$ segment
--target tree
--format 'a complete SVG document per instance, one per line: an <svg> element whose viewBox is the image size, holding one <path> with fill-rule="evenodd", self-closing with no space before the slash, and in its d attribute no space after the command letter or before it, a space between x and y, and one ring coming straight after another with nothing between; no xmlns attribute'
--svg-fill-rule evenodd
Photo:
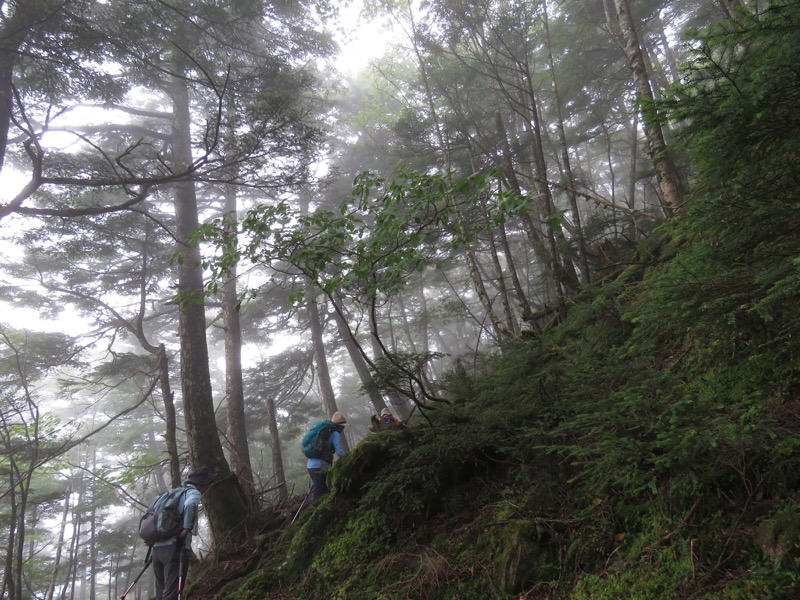
<svg viewBox="0 0 800 600"><path fill-rule="evenodd" d="M35 499L38 478L45 478L45 467L53 467L53 462L64 454L70 446L66 442L56 420L39 409L41 400L35 386L50 368L69 363L72 359L72 350L69 340L59 335L45 335L29 338L19 333L5 329L0 332L0 360L9 376L0 387L3 400L0 415L0 466L3 476L0 495L5 501L5 516L10 528L5 533L4 577L2 582L3 596L13 600L22 600L24 587L23 570L26 542L26 519Z"/></svg>
<svg viewBox="0 0 800 600"><path fill-rule="evenodd" d="M654 104L654 97L649 74L628 0L614 0L616 16L622 36L629 65L635 81L639 105L642 111L642 120L648 145L650 157L653 163L665 206L670 213L681 208L682 202L681 183L673 161L668 152L662 128L662 121Z"/></svg>

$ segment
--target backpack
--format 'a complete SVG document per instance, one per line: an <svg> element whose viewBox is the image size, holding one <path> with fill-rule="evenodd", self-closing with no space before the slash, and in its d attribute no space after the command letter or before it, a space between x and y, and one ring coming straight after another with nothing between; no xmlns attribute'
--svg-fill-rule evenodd
<svg viewBox="0 0 800 600"><path fill-rule="evenodd" d="M145 513L140 520L139 529L139 536L149 545L158 542L169 540L179 534L183 526L182 498L189 489L185 487L179 487L162 493L153 500Z"/></svg>
<svg viewBox="0 0 800 600"><path fill-rule="evenodd" d="M309 431L304 436L301 443L301 448L304 455L309 458L320 458L328 462L332 462L332 454L328 444L330 437L336 426L331 420L323 420L313 425Z"/></svg>

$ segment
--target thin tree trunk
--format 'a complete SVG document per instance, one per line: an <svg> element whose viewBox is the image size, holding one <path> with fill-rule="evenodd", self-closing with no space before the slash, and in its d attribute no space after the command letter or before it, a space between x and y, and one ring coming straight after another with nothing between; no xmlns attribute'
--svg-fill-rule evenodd
<svg viewBox="0 0 800 600"><path fill-rule="evenodd" d="M280 501L286 500L288 496L288 492L287 487L282 456L277 420L275 403L272 397L266 398L267 408L268 427L270 432L270 440L272 459L273 472L278 486L278 493Z"/></svg>
<svg viewBox="0 0 800 600"><path fill-rule="evenodd" d="M633 113L633 123L630 128L629 145L631 156L629 170L629 182L627 196L627 204L631 209L635 209L636 187L637 176L636 171L638 167L637 163L638 159L638 110Z"/></svg>
<svg viewBox="0 0 800 600"><path fill-rule="evenodd" d="M384 350L378 335L378 328L377 317L374 310L369 310L370 329L371 333L370 339L373 352L373 356L376 361L384 356ZM387 395L396 414L401 415L401 419L405 419L410 412L407 401L395 390L387 390Z"/></svg>
<svg viewBox="0 0 800 600"><path fill-rule="evenodd" d="M553 58L549 29L549 22L547 10L547 1L541 3L549 70L556 113L556 123L559 139L561 154L562 165L568 189L568 196L576 231L578 243L579 260L586 282L590 281L590 272L588 264L587 251L577 200L575 181L572 170L562 111L562 105L557 80L555 65Z"/></svg>
<svg viewBox="0 0 800 600"><path fill-rule="evenodd" d="M642 121L648 145L649 154L653 163L657 179L664 203L669 213L679 210L682 204L682 197L680 181L674 165L667 152L667 148L659 117L654 106L654 98L649 75L635 25L631 14L628 0L614 0L619 25L624 43L629 66L632 72L642 115Z"/></svg>
<svg viewBox="0 0 800 600"><path fill-rule="evenodd" d="M417 31L413 13L409 11L411 27L412 42L417 59L417 66L423 81L429 112L435 128L436 135L443 153L444 171L449 172L451 167L450 163L449 142L448 137L443 130L435 105L427 71L424 60L420 52L417 40ZM464 244L463 249L470 275L481 303L492 324L494 336L498 338L506 333L493 310L491 302L482 280L480 278L475 256L473 249L468 244ZM458 227L464 225L464 221L458 206L453 205ZM451 199L447 201L452 204Z"/></svg>
<svg viewBox="0 0 800 600"><path fill-rule="evenodd" d="M80 542L83 520L82 515L78 511L85 501L86 480L82 473L79 479L77 497L74 503L71 516L72 526L66 571L65 581L60 596L61 600L71 599L75 599L75 587L77 580L77 570L78 556L80 549Z"/></svg>
<svg viewBox="0 0 800 600"><path fill-rule="evenodd" d="M311 298L307 304L308 316L309 320L318 381L324 408L329 419L338 410L328 368L323 336L323 328L317 303L315 299ZM346 437L342 435L342 441L346 451L348 447Z"/></svg>
<svg viewBox="0 0 800 600"><path fill-rule="evenodd" d="M55 589L60 568L65 536L66 527L69 515L72 488L70 485L65 492L64 504L62 512L62 519L56 544L56 551L53 560L52 569L47 589L44 596L45 600L53 600Z"/></svg>
<svg viewBox="0 0 800 600"><path fill-rule="evenodd" d="M165 439L168 455L171 484L173 488L179 486L181 482L181 476L177 438L177 420L173 394L170 387L168 358L165 345L163 343L158 346L156 353L161 391L165 412Z"/></svg>
<svg viewBox="0 0 800 600"><path fill-rule="evenodd" d="M88 550L88 600L96 600L96 587L98 567L97 558L97 486L95 481L91 480L90 486L91 490L91 499L90 522ZM96 473L97 467L97 447L92 449L92 471Z"/></svg>
<svg viewBox="0 0 800 600"><path fill-rule="evenodd" d="M18 510L16 487L14 479L14 460L13 453L9 451L8 454L10 458L11 466L8 470L8 474L9 484L8 489L9 513L8 517L9 521L9 530L7 534L7 543L5 559L5 565L2 590L0 588L0 598L4 598L7 592L9 600L19 600L21 593L21 587L18 592L14 557L16 545L16 528L18 520Z"/></svg>
<svg viewBox="0 0 800 600"><path fill-rule="evenodd" d="M399 292L396 296L402 322L402 329L410 351L415 354L418 352L408 317L408 313L403 298L403 294ZM389 320L393 322L393 319Z"/></svg>
<svg viewBox="0 0 800 600"><path fill-rule="evenodd" d="M255 502L254 482L246 428L241 356L242 337L239 311L237 310L238 296L236 287L237 275L235 263L222 288L222 306L225 336L227 415L227 439L231 468L238 478L252 508ZM227 185L225 192L225 203L226 235L234 246L236 241L237 205L236 191L233 185Z"/></svg>
<svg viewBox="0 0 800 600"><path fill-rule="evenodd" d="M355 339L354 335L349 325L340 312L340 308L334 311L334 317L339 335L358 374L362 384L367 385L372 379L367 362L362 354L362 349ZM384 400L378 391L368 386L368 396L377 414L387 406Z"/></svg>
<svg viewBox="0 0 800 600"><path fill-rule="evenodd" d="M167 449L171 487L177 487L181 483L180 460L177 441L177 421L174 403L174 395L171 390L169 371L169 361L165 345L162 343L156 346L149 341L144 330L144 321L147 310L147 291L149 283L149 267L150 261L149 228L145 233L141 251L142 261L139 282L139 310L133 323L122 321L136 337L143 349L155 356L165 416L165 430L164 434Z"/></svg>
<svg viewBox="0 0 800 600"><path fill-rule="evenodd" d="M550 285L560 306L565 309L564 295L561 283L558 276L559 269L556 263L556 257L548 250L543 236L539 230L530 214L523 214L521 220L522 224L540 267L543 279ZM522 187L517 178L513 163L513 156L510 145L509 136L501 113L498 109L495 113L495 123L498 133L501 137L501 143L505 168L509 185L514 192L522 197ZM531 172L529 177L535 189L541 190L541 183ZM526 125L533 133L534 125L529 119Z"/></svg>
<svg viewBox="0 0 800 600"><path fill-rule="evenodd" d="M571 261L567 258L561 256L557 248L557 243L565 240L561 225L553 222L556 211L547 177L547 165L542 141L541 124L537 95L533 87L533 78L525 56L525 63L520 67L524 69L524 80L528 101L525 105L529 113L526 118L533 135L532 147L534 160L533 165L535 170L534 187L539 195L539 206L547 233L546 237L551 258L552 267L558 283L559 296L558 301L562 317L566 310L566 293L576 289L578 279Z"/></svg>
<svg viewBox="0 0 800 600"><path fill-rule="evenodd" d="M501 301L506 322L505 328L514 335L519 335L519 327L512 311L508 288L505 281L505 274L502 267L497 250L497 246L494 234L491 230L488 234L489 237L487 242L495 274L495 279ZM481 207L485 214L485 206L481 202Z"/></svg>

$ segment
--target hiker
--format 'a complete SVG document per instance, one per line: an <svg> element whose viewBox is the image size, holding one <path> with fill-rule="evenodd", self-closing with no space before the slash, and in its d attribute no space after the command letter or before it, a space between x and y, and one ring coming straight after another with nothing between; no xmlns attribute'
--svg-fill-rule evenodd
<svg viewBox="0 0 800 600"><path fill-rule="evenodd" d="M371 418L371 422L370 431L375 432L392 428L402 423L397 418L393 416L391 412L388 408L383 408L379 417L374 415Z"/></svg>
<svg viewBox="0 0 800 600"><path fill-rule="evenodd" d="M218 474L202 465L190 473L183 486L187 490L182 499L181 513L183 517L183 527L175 537L166 541L156 542L152 545L152 560L156 589L156 600L177 600L179 591L179 583L184 582L188 568L189 559L192 555L191 549L192 531L196 524L201 496L216 478Z"/></svg>
<svg viewBox="0 0 800 600"><path fill-rule="evenodd" d="M342 435L347 421L343 414L338 411L333 414L330 421L335 426L331 428L329 437L324 442L318 456L308 458L307 465L307 470L311 479L311 492L312 504L330 491L327 484L327 474L333 462L334 454L341 457L346 454L342 441ZM320 426L319 422L315 427Z"/></svg>
<svg viewBox="0 0 800 600"><path fill-rule="evenodd" d="M391 412L388 408L383 408L380 414L379 423L380 429L386 429L390 428L395 425L401 423L397 418L393 416Z"/></svg>

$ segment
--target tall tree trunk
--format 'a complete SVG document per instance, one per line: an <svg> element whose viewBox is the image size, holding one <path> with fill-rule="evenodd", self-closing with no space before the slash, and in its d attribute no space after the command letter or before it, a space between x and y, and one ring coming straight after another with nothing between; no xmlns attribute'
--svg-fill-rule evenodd
<svg viewBox="0 0 800 600"><path fill-rule="evenodd" d="M174 196L179 263L179 290L185 296L180 304L179 331L181 351L181 378L189 454L193 467L204 465L216 471L221 476L205 495L204 503L215 543L227 542L227 535L243 522L247 515L247 506L244 495L225 458L217 429L210 379L205 317L203 276L197 247L189 241L189 237L199 226L198 208L194 181L189 178L175 183ZM189 170L192 163L191 136L191 118L188 89L183 66L176 59L172 87L173 117L172 141L175 171Z"/></svg>
<svg viewBox="0 0 800 600"><path fill-rule="evenodd" d="M545 281L554 292L556 298L560 305L564 305L562 287L558 278L558 269L554 261L555 257L549 253L545 244L544 237L539 230L530 214L525 214L520 218L529 242L536 256L542 276ZM503 171L506 176L507 182L513 192L521 197L523 195L522 188L515 171L509 136L501 111L497 110L495 114L495 124L497 132L501 139L501 144L503 160ZM538 186L532 173L530 177L534 186ZM534 125L528 121L528 127L532 130Z"/></svg>
<svg viewBox="0 0 800 600"><path fill-rule="evenodd" d="M45 16L48 7L42 2L21 2L13 4L3 2L3 9L4 14L3 25L0 29L0 172L4 165L12 113L15 103L13 88L14 70L17 60L20 56L20 48L30 34L33 25Z"/></svg>
<svg viewBox="0 0 800 600"><path fill-rule="evenodd" d="M266 401L267 403L267 412L268 426L270 433L270 439L273 470L278 487L278 493L280 501L287 500L288 494L278 428L276 409L273 397L268 397Z"/></svg>
<svg viewBox="0 0 800 600"><path fill-rule="evenodd" d="M633 115L633 122L630 127L629 132L629 146L631 155L629 168L627 200L628 207L635 210L636 188L637 177L636 172L638 165L638 124L639 114L636 110Z"/></svg>
<svg viewBox="0 0 800 600"><path fill-rule="evenodd" d="M72 530L66 567L65 581L60 594L60 600L75 599L75 588L77 580L77 567L79 554L81 546L80 540L83 522L83 513L79 511L85 501L86 489L86 479L81 472L78 483L78 491L76 500L73 504L73 508L71 516Z"/></svg>
<svg viewBox="0 0 800 600"><path fill-rule="evenodd" d="M63 510L62 511L62 519L56 544L56 551L53 560L52 569L47 589L44 595L45 600L53 600L55 590L58 580L58 574L60 569L66 528L70 511L70 501L73 487L69 486L65 493Z"/></svg>
<svg viewBox="0 0 800 600"><path fill-rule="evenodd" d="M575 185L575 181L572 170L562 111L562 104L558 87L555 63L553 59L549 28L549 22L547 8L547 1L541 3L548 63L556 115L556 124L558 133L562 165L567 186L567 192L578 241L579 263L582 271L587 282L590 281L590 272L588 264L588 254L580 216Z"/></svg>
<svg viewBox="0 0 800 600"><path fill-rule="evenodd" d="M402 322L402 327L403 333L409 348L409 351L416 354L418 352L412 331L411 330L411 325L408 318L408 314L402 292L396 295L396 298Z"/></svg>
<svg viewBox="0 0 800 600"><path fill-rule="evenodd" d="M9 525L9 529L7 533L7 545L5 550L3 582L0 588L0 598L4 598L7 591L9 600L16 600L18 597L16 593L14 564L15 566L14 556L15 552L17 513L18 509L14 484L14 469L8 469L7 473L9 482L8 489L8 497L9 511L8 515ZM9 454L13 460L13 455Z"/></svg>
<svg viewBox="0 0 800 600"><path fill-rule="evenodd" d="M489 231L488 236L487 243L495 275L496 286L498 290L505 319L505 328L515 336L519 334L519 327L512 311L508 288L505 281L506 277L500 261L497 249L497 245L494 232ZM486 207L481 203L482 211Z"/></svg>
<svg viewBox="0 0 800 600"><path fill-rule="evenodd" d="M451 168L448 136L444 130L446 124L442 124L437 112L426 66L426 62L421 54L418 39L418 33L412 10L409 4L409 14L411 29L411 36L415 54L417 58L417 64L425 91L427 104L431 119L434 124L436 136L443 154L444 171L448 174ZM480 301L492 325L495 338L500 338L507 333L492 309L492 304L478 270L474 251L469 244L463 244L463 251L468 267L470 276L473 282ZM464 226L464 220L458 206L453 206L458 227ZM450 198L447 202L452 203Z"/></svg>
<svg viewBox="0 0 800 600"><path fill-rule="evenodd" d="M628 0L613 0L629 66L632 72L642 115L642 121L648 145L648 151L654 167L664 203L668 213L679 210L682 204L682 195L680 181L674 164L667 152L667 147L659 117L654 106L654 98L649 75L630 8Z"/></svg>
<svg viewBox="0 0 800 600"><path fill-rule="evenodd" d="M320 315L316 299L312 297L307 304L308 315L312 340L312 344L315 360L316 369L320 392L324 408L329 419L338 410L330 377L324 343L323 332L323 325L320 319ZM345 436L342 436L343 445L347 450L347 441Z"/></svg>
<svg viewBox="0 0 800 600"><path fill-rule="evenodd" d="M533 86L533 78L527 56L520 66L524 75L521 80L525 83L520 88L525 90L527 97L525 105L527 112L525 119L533 138L532 148L533 160L533 167L535 171L533 186L539 196L537 203L547 235L548 247L555 276L558 281L559 298L558 302L562 316L566 310L566 293L576 290L578 278L571 260L567 257L562 256L558 249L558 243L565 240L561 225L553 221L557 211L552 196L547 176L547 166L542 137L542 127L537 94Z"/></svg>
<svg viewBox="0 0 800 600"><path fill-rule="evenodd" d="M237 309L238 297L236 284L237 280L237 271L235 263L222 288L222 305L225 339L227 415L227 439L231 468L238 478L252 508L255 508L255 498L254 483L246 429L241 356L242 337L239 311ZM235 248L237 221L237 200L235 186L227 185L225 191L225 234Z"/></svg>
<svg viewBox="0 0 800 600"><path fill-rule="evenodd" d="M97 484L93 478L90 482L91 497L90 522L87 563L88 567L88 600L96 600L96 587L98 567L97 554L97 542L96 538L97 534ZM92 472L97 472L97 447L92 449Z"/></svg>

